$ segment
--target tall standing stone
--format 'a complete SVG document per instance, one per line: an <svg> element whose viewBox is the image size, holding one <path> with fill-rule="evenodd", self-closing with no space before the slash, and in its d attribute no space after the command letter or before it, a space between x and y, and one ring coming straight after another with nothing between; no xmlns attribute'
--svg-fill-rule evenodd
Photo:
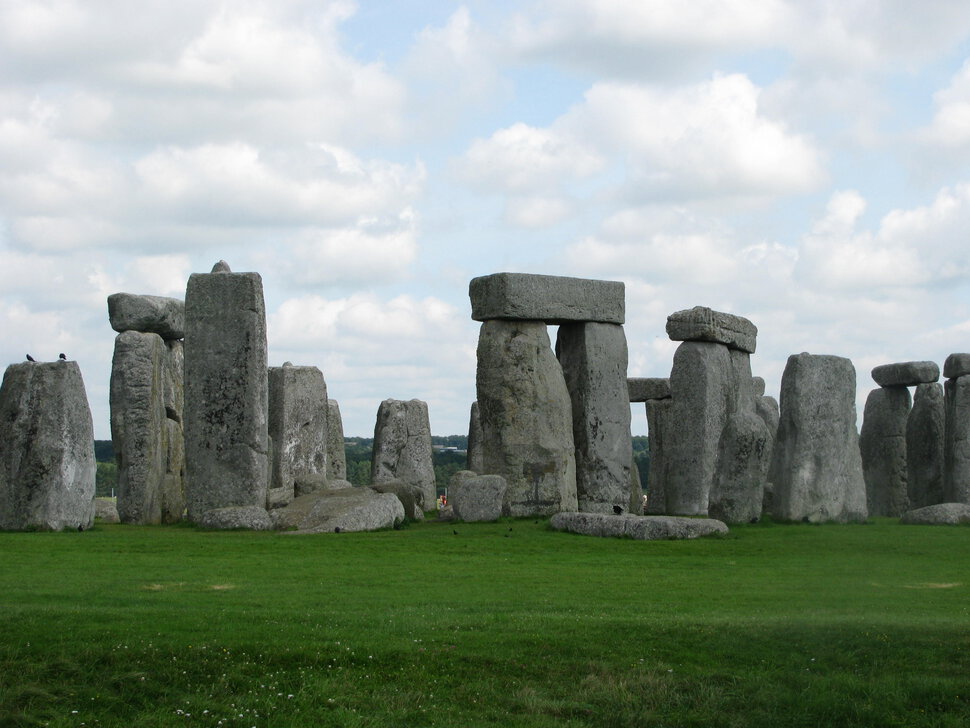
<svg viewBox="0 0 970 728"><path fill-rule="evenodd" d="M374 484L396 480L419 489L422 501L419 505L423 511L432 510L436 501L436 483L433 462L433 450L427 403L414 399L407 401L389 399L383 401L379 408L376 422L372 458L372 477Z"/></svg>
<svg viewBox="0 0 970 728"><path fill-rule="evenodd" d="M769 437L767 445L767 459L769 467L764 486L762 513L772 513L772 508L774 487L770 479L770 465L773 458L774 447L778 431L780 416L779 404L774 397L763 395L757 397L755 404L757 413L765 424Z"/></svg>
<svg viewBox="0 0 970 728"><path fill-rule="evenodd" d="M782 380L780 403L780 423L773 454L770 480L774 486L773 515L780 520L831 521L839 522L862 521L867 517L865 489L856 423L855 398L856 376L851 361L843 357L803 354L789 356Z"/></svg>
<svg viewBox="0 0 970 728"><path fill-rule="evenodd" d="M868 515L873 516L899 517L908 510L906 428L911 406L911 400L908 388L904 386L885 386L871 391L866 402L860 436L860 449L866 486Z"/></svg>
<svg viewBox="0 0 970 728"><path fill-rule="evenodd" d="M944 384L945 394L946 433L945 448L945 502L970 504L970 373L960 376L948 378Z"/></svg>
<svg viewBox="0 0 970 728"><path fill-rule="evenodd" d="M551 348L545 324L534 321L489 320L482 324L478 346L477 393L483 436L483 460L485 473L502 475L508 483L503 512L511 516L549 515L561 511L575 511L577 506L575 451L573 436L571 403L562 370Z"/></svg>
<svg viewBox="0 0 970 728"><path fill-rule="evenodd" d="M346 480L347 476L346 463L346 454L342 421L338 401L329 398L327 424L328 431L327 442L327 480Z"/></svg>
<svg viewBox="0 0 970 728"><path fill-rule="evenodd" d="M5 372L0 390L0 530L42 530L87 529L93 524L95 509L95 467L92 419L80 370L75 361L60 361L52 363L26 363L10 365Z"/></svg>
<svg viewBox="0 0 970 728"><path fill-rule="evenodd" d="M188 281L185 303L186 329L184 342L186 491L189 518L197 523L207 510L236 506L266 506L268 484L268 389L266 328L262 281L258 273L232 273L224 263L219 263L210 274L193 274Z"/></svg>
<svg viewBox="0 0 970 728"><path fill-rule="evenodd" d="M945 502L944 474L945 420L944 389L940 383L919 383L913 398L913 406L906 425L907 481L910 508L915 509Z"/></svg>
<svg viewBox="0 0 970 728"><path fill-rule="evenodd" d="M268 369L268 402L269 408L268 431L273 443L270 471L270 502L287 503L295 497L295 480L305 476L326 475L327 465L328 406L327 389L322 372L315 366L294 366L288 362L281 366Z"/></svg>
<svg viewBox="0 0 970 728"><path fill-rule="evenodd" d="M647 498L646 513L650 515L667 515L666 483L668 476L668 469L666 452L673 400L669 398L647 400L645 405L648 428L648 441L650 456L650 465L647 481Z"/></svg>
<svg viewBox="0 0 970 728"><path fill-rule="evenodd" d="M483 437L478 402L476 401L471 404L467 443L466 464L467 470L480 474L485 474L484 465L482 443Z"/></svg>

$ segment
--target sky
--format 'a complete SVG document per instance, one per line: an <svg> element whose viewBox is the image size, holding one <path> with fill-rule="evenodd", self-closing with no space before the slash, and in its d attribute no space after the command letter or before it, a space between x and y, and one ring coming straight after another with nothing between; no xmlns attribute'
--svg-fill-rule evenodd
<svg viewBox="0 0 970 728"><path fill-rule="evenodd" d="M624 281L630 377L668 377L674 349L663 328L669 313L700 305L746 317L760 329L752 366L776 398L787 357L803 351L849 357L857 369L859 419L875 366L970 351L970 9L965 0L637 0L435 1L0 0L0 363L55 359L62 350L81 365L98 440L110 438L108 392L115 333L108 324L106 297L117 292L183 297L188 276L225 259L234 270L261 273L266 301L270 364L318 365L342 410L346 435L371 437L379 403L385 398L427 400L434 434L467 433L479 324L471 320L467 285L474 276L511 271ZM642 405L633 405L633 433L647 434Z"/></svg>

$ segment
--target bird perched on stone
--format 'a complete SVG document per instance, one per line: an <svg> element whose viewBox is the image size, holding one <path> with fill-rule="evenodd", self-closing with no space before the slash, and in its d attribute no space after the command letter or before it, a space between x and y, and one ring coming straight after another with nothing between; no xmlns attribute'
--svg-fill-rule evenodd
<svg viewBox="0 0 970 728"><path fill-rule="evenodd" d="M26 354L26 357L27 361L32 362L36 362L36 361L30 354Z"/></svg>
<svg viewBox="0 0 970 728"><path fill-rule="evenodd" d="M64 353L60 353L58 358L63 361L67 361L67 358L65 354Z"/></svg>

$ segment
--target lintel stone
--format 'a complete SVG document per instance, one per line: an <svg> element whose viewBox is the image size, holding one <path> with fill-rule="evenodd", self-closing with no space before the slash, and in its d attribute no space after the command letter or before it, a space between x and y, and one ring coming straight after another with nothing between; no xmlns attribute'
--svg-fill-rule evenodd
<svg viewBox="0 0 970 728"><path fill-rule="evenodd" d="M883 387L902 386L916 386L920 384L938 382L940 374L939 366L934 362L928 361L914 361L910 362L895 363L878 366L872 369L871 375L875 383Z"/></svg>
<svg viewBox="0 0 970 728"><path fill-rule="evenodd" d="M656 400L669 398L672 396L670 382L670 378L628 378L627 381L629 392L629 399L631 403L636 402L645 402L649 400Z"/></svg>
<svg viewBox="0 0 970 728"><path fill-rule="evenodd" d="M167 340L175 340L184 338L185 328L185 308L183 300L174 298L126 293L116 293L108 296L107 300L110 326L119 333L131 330L146 333L155 333Z"/></svg>
<svg viewBox="0 0 970 728"><path fill-rule="evenodd" d="M943 373L946 378L951 379L970 374L970 353L954 353L949 355L945 361Z"/></svg>
<svg viewBox="0 0 970 728"><path fill-rule="evenodd" d="M498 273L472 279L469 288L473 319L482 322L495 319L541 321L550 324L569 322L594 322L623 324L625 315L625 288L623 282L520 273Z"/></svg>
<svg viewBox="0 0 970 728"><path fill-rule="evenodd" d="M715 311L706 307L697 306L693 308L676 312L667 317L666 331L670 339L676 341L699 341L725 344L730 348L754 354L756 348L757 328L750 320L736 315Z"/></svg>

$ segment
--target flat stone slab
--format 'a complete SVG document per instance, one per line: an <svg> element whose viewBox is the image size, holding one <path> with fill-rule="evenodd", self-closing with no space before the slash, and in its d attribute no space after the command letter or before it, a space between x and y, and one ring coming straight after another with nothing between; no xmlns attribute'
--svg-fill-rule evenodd
<svg viewBox="0 0 970 728"><path fill-rule="evenodd" d="M888 364L875 367L871 372L872 379L881 387L902 386L916 386L923 383L932 383L938 381L940 374L939 366L935 362L927 361L908 362Z"/></svg>
<svg viewBox="0 0 970 728"><path fill-rule="evenodd" d="M653 400L666 399L672 397L670 382L670 378L628 378L627 381L629 392L629 399L631 403L636 402L645 402L649 400Z"/></svg>
<svg viewBox="0 0 970 728"><path fill-rule="evenodd" d="M552 324L567 322L594 322L623 324L625 316L625 287L622 282L520 273L499 273L472 279L469 288L473 319L479 322L496 319L540 321Z"/></svg>
<svg viewBox="0 0 970 728"><path fill-rule="evenodd" d="M901 519L901 523L909 525L951 525L970 524L970 504L958 503L942 503L912 510L905 513Z"/></svg>
<svg viewBox="0 0 970 728"><path fill-rule="evenodd" d="M242 529L251 530L269 530L273 529L273 523L266 509L258 506L234 506L214 509L204 512L199 520L199 526L209 529L228 530Z"/></svg>
<svg viewBox="0 0 970 728"><path fill-rule="evenodd" d="M970 374L970 353L954 353L949 355L945 361L943 372L944 377L950 379Z"/></svg>
<svg viewBox="0 0 970 728"><path fill-rule="evenodd" d="M287 507L275 510L271 513L275 528L284 530L293 529L289 533L303 534L310 533L367 531L393 527L405 519L405 510L399 498L394 493L378 493L369 487L354 487L336 490L319 491L296 498Z"/></svg>
<svg viewBox="0 0 970 728"><path fill-rule="evenodd" d="M626 537L638 540L665 540L692 539L707 535L728 533L728 526L717 519L664 516L609 515L605 514L570 512L561 512L551 517L550 524L554 529L578 534L605 537Z"/></svg>
<svg viewBox="0 0 970 728"><path fill-rule="evenodd" d="M125 293L117 293L107 296L109 323L114 330L120 333L131 330L146 333L155 333L167 340L182 339L185 333L185 310L184 301L175 298Z"/></svg>
<svg viewBox="0 0 970 728"><path fill-rule="evenodd" d="M666 331L670 339L676 341L698 341L720 343L748 353L754 353L756 348L757 328L750 320L736 315L715 311L709 308L700 306L676 312L667 317Z"/></svg>

